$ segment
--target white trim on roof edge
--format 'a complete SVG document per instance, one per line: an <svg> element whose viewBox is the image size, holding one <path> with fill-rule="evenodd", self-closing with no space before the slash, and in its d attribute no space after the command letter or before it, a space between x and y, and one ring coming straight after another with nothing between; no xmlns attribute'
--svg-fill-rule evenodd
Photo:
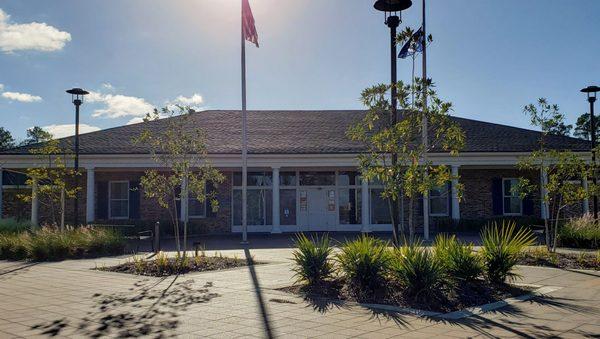
<svg viewBox="0 0 600 339"><path fill-rule="evenodd" d="M250 167L353 167L358 166L357 153L337 154L249 154L248 163ZM463 166L515 166L521 157L528 156L528 152L496 152L476 153L461 153L457 156L451 156L446 153L435 153L429 154L429 159L436 165L441 164ZM160 167L149 154L123 154L89 155L80 155L80 167L85 168L153 168ZM39 156L29 155L0 155L0 167L9 168L26 168L44 165L39 160ZM211 154L209 157L213 166L221 168L234 168L241 167L241 156L236 154ZM579 152L589 161L589 152Z"/></svg>

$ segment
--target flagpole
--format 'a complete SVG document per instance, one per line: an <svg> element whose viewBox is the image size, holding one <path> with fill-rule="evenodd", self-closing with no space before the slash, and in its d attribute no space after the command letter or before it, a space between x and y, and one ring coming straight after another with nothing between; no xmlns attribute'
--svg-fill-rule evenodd
<svg viewBox="0 0 600 339"><path fill-rule="evenodd" d="M422 18L423 40L423 48L422 59L423 64L422 68L423 74L423 107L422 130L422 142L424 149L424 162L427 163L428 137L427 102L427 66L426 47L427 43L426 24L426 0L422 0ZM429 240L429 199L428 192L425 192L423 199L423 210L424 236L425 240ZM424 175L428 175L426 171Z"/></svg>
<svg viewBox="0 0 600 339"><path fill-rule="evenodd" d="M244 22L243 24L244 16L244 11L243 0L241 2L241 67L242 77L241 75L242 83L242 232L243 232L241 244L248 244L247 233L247 158L247 122L246 99L246 70L245 45Z"/></svg>

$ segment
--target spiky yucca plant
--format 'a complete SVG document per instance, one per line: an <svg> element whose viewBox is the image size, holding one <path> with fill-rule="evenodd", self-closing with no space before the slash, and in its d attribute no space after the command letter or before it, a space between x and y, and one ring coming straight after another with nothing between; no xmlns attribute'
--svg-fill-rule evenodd
<svg viewBox="0 0 600 339"><path fill-rule="evenodd" d="M345 242L336 257L340 269L351 289L359 298L371 296L374 291L382 287L384 282L384 277L388 270L390 257L386 242L367 235L362 235L355 240Z"/></svg>
<svg viewBox="0 0 600 339"><path fill-rule="evenodd" d="M328 235L319 236L308 238L302 233L296 236L295 244L297 248L293 253L293 260L295 264L293 270L298 283L305 283L311 286L318 285L331 277L334 269L330 257L332 249Z"/></svg>
<svg viewBox="0 0 600 339"><path fill-rule="evenodd" d="M438 260L444 267L450 279L457 282L464 281L472 281L478 278L483 272L483 265L479 256L474 252L472 243L468 244L463 243L458 240L455 235L448 236L448 235L441 234L436 237L433 247L435 255Z"/></svg>
<svg viewBox="0 0 600 339"><path fill-rule="evenodd" d="M487 226L482 230L481 235L483 246L481 250L481 254L484 262L486 274L489 281L493 283L503 283L507 280L513 280L521 276L512 271L514 267L517 263L520 252L527 247L534 244L534 237L530 230L526 229L516 229L516 224L514 221L504 222L500 226L495 222Z"/></svg>
<svg viewBox="0 0 600 339"><path fill-rule="evenodd" d="M410 298L417 300L429 300L444 286L447 281L447 276L443 264L428 249L423 247L419 240L410 244L394 249L391 264L391 270L392 274L402 285Z"/></svg>

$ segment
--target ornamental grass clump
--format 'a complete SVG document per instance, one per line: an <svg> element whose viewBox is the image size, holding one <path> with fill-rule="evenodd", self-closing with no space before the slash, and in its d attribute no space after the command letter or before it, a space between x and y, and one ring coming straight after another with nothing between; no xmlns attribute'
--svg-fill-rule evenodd
<svg viewBox="0 0 600 339"><path fill-rule="evenodd" d="M297 248L293 253L293 260L295 264L293 269L296 280L300 283L305 283L310 286L320 285L332 276L334 268L330 258L332 251L328 235L319 236L308 238L303 234L297 234L295 244Z"/></svg>
<svg viewBox="0 0 600 339"><path fill-rule="evenodd" d="M429 301L435 298L446 285L447 280L447 276L444 265L431 251L426 248L422 247L420 241L409 244L394 249L391 262L391 276L400 283L404 289L407 297L416 301Z"/></svg>
<svg viewBox="0 0 600 339"><path fill-rule="evenodd" d="M20 221L13 218L6 218L4 219L0 219L0 234L14 234L21 233L27 231L31 228L31 223L28 221Z"/></svg>
<svg viewBox="0 0 600 339"><path fill-rule="evenodd" d="M515 222L503 222L501 226L494 222L494 223L485 227L481 233L481 237L483 244L480 254L481 253L484 264L486 276L490 282L497 284L504 283L507 279L513 280L519 277L513 270L519 259L519 255L525 248L534 244L534 237L530 230L522 228L517 230Z"/></svg>
<svg viewBox="0 0 600 339"><path fill-rule="evenodd" d="M386 242L367 235L361 235L358 239L351 241L346 241L341 248L341 250L336 256L336 260L350 290L356 297L361 298L372 296L374 292L383 287L385 283L385 276L389 270L390 256Z"/></svg>
<svg viewBox="0 0 600 339"><path fill-rule="evenodd" d="M449 279L457 283L465 281L470 282L474 281L483 274L483 265L481 261L481 257L475 253L473 243L467 244L463 243L458 240L455 235L448 236L440 233L436 238L433 246L434 254L447 273Z"/></svg>
<svg viewBox="0 0 600 339"><path fill-rule="evenodd" d="M558 238L560 245L566 247L585 248L596 249L600 247L600 222L594 219L592 215L588 213L578 218L573 218L567 221L559 230Z"/></svg>
<svg viewBox="0 0 600 339"><path fill-rule="evenodd" d="M121 235L112 230L90 228L86 227L76 228L68 228L63 231L54 227L43 227L37 230L13 234L0 234L0 259L17 260L50 261L84 258L122 254L125 247L125 240Z"/></svg>

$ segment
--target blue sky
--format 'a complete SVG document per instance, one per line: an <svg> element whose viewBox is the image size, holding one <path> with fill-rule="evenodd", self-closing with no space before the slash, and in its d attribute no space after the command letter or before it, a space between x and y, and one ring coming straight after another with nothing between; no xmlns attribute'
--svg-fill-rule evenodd
<svg viewBox="0 0 600 339"><path fill-rule="evenodd" d="M171 102L180 102L207 109L240 109L240 55L239 0L52 0L3 0L0 5L0 124L20 139L29 127L73 124L73 107L63 90L77 86L96 92L82 107L82 122L87 130L117 126L138 120L144 110ZM532 0L428 0L428 29L435 39L429 50L428 74L437 83L439 96L454 103L454 115L524 127L529 127L521 107L542 96L559 105L571 123L589 107L579 89L590 84L600 85L600 19L600 0ZM251 0L261 44L259 50L248 44L248 109L361 109L358 99L362 88L389 80L389 51L387 27L383 23L383 15L374 10L370 0ZM421 1L417 0L411 9L403 13L404 24L414 27L420 24ZM409 80L411 67L410 60L399 60L399 78ZM55 133L67 133L73 126L53 126Z"/></svg>

